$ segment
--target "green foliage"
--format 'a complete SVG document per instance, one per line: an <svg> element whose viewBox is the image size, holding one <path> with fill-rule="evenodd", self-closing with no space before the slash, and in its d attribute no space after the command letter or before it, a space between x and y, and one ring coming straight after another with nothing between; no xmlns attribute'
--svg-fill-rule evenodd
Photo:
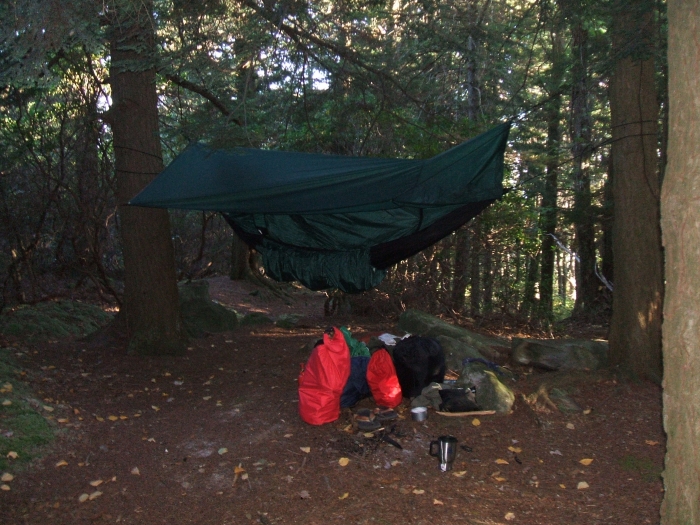
<svg viewBox="0 0 700 525"><path fill-rule="evenodd" d="M67 337L83 337L95 331L106 324L111 320L111 315L96 306L79 302L63 300L59 301L41 303L32 306L24 305L0 315L0 333L6 336L21 338L26 341L34 342Z"/></svg>
<svg viewBox="0 0 700 525"><path fill-rule="evenodd" d="M54 435L54 429L44 417L35 410L30 402L33 398L22 382L18 380L20 370L11 358L9 349L0 349L0 387L3 391L0 395L0 400L10 402L11 404L0 404L0 471L15 471L25 465L40 454L43 446L51 442ZM7 457L10 451L16 452L18 456L15 460ZM12 388L7 388L8 383Z"/></svg>

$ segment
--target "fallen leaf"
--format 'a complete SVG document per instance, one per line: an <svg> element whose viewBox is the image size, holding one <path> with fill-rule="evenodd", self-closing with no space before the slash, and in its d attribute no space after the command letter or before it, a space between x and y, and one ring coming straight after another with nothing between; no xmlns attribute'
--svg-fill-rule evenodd
<svg viewBox="0 0 700 525"><path fill-rule="evenodd" d="M132 468L130 472L131 472L132 475L140 475L140 469L139 471L138 467L133 467L135 468Z"/></svg>
<svg viewBox="0 0 700 525"><path fill-rule="evenodd" d="M577 484L577 489L580 490L588 489L589 488L589 484L587 482L583 481L582 481Z"/></svg>
<svg viewBox="0 0 700 525"><path fill-rule="evenodd" d="M476 427L480 426L481 424L479 419L478 418L474 418L472 421L472 425Z"/></svg>
<svg viewBox="0 0 700 525"><path fill-rule="evenodd" d="M239 464L238 466L234 468L234 474L238 475L246 472L244 468Z"/></svg>
<svg viewBox="0 0 700 525"><path fill-rule="evenodd" d="M43 409L48 412L53 412L54 410L54 408L50 406L46 405L43 405Z"/></svg>
<svg viewBox="0 0 700 525"><path fill-rule="evenodd" d="M0 484L0 490L7 491L11 490L10 486L6 484L2 484L1 486Z"/></svg>
<svg viewBox="0 0 700 525"><path fill-rule="evenodd" d="M550 454L553 455L563 456L563 454L558 449L556 450L549 451Z"/></svg>
<svg viewBox="0 0 700 525"><path fill-rule="evenodd" d="M14 478L15 477L11 474L6 472L5 474L4 472L0 478L0 481L5 482L11 482Z"/></svg>
<svg viewBox="0 0 700 525"><path fill-rule="evenodd" d="M206 401L210 400L213 397L211 396L204 396L202 399Z"/></svg>
<svg viewBox="0 0 700 525"><path fill-rule="evenodd" d="M505 465L509 464L509 462L503 459L500 459L500 458L496 460L495 461L496 464Z"/></svg>
<svg viewBox="0 0 700 525"><path fill-rule="evenodd" d="M522 449L519 447L517 447L509 446L508 449L510 451L517 454L522 452Z"/></svg>
<svg viewBox="0 0 700 525"><path fill-rule="evenodd" d="M308 491L304 490L299 493L300 498L305 499L310 499L311 497Z"/></svg>
<svg viewBox="0 0 700 525"><path fill-rule="evenodd" d="M586 415L590 414L591 413L591 409L585 409L584 411L583 409L583 414Z"/></svg>
<svg viewBox="0 0 700 525"><path fill-rule="evenodd" d="M69 419L65 418L59 418L58 417L57 422L60 423L64 424L69 422Z"/></svg>
<svg viewBox="0 0 700 525"><path fill-rule="evenodd" d="M7 454L7 458L12 459L16 459L19 457L17 452L13 451L9 451Z"/></svg>
<svg viewBox="0 0 700 525"><path fill-rule="evenodd" d="M97 487L103 483L103 481L102 479L98 479L98 480L91 481L89 484L93 487Z"/></svg>
<svg viewBox="0 0 700 525"><path fill-rule="evenodd" d="M300 447L300 450L303 452L308 453L306 454L310 453L310 447Z"/></svg>
<svg viewBox="0 0 700 525"><path fill-rule="evenodd" d="M4 382L2 389L6 391L7 392L12 392L13 390L13 386L11 383L7 382L5 384Z"/></svg>
<svg viewBox="0 0 700 525"><path fill-rule="evenodd" d="M118 416L113 415L109 415L107 419L111 421L117 421L119 419Z"/></svg>
<svg viewBox="0 0 700 525"><path fill-rule="evenodd" d="M353 431L353 429L352 424L350 424L343 428L344 433L345 432L352 433Z"/></svg>
<svg viewBox="0 0 700 525"><path fill-rule="evenodd" d="M575 425L574 424L569 422L569 423L566 424L566 428L571 430L575 429Z"/></svg>
<svg viewBox="0 0 700 525"><path fill-rule="evenodd" d="M414 489L412 492L415 494L420 495L424 494L425 492L425 490L421 489Z"/></svg>
<svg viewBox="0 0 700 525"><path fill-rule="evenodd" d="M494 480L498 482L505 482L507 479L503 477L494 477Z"/></svg>
<svg viewBox="0 0 700 525"><path fill-rule="evenodd" d="M371 432L367 432L362 435L367 438L371 438L375 437L374 433Z"/></svg>
<svg viewBox="0 0 700 525"><path fill-rule="evenodd" d="M339 500L343 500L348 498L350 493L346 492L344 494L338 497Z"/></svg>
<svg viewBox="0 0 700 525"><path fill-rule="evenodd" d="M559 484L559 487L563 489L566 489L566 485L564 484Z"/></svg>
<svg viewBox="0 0 700 525"><path fill-rule="evenodd" d="M67 461L63 460L61 460L55 464L56 469L57 468L61 467L66 466L68 465Z"/></svg>
<svg viewBox="0 0 700 525"><path fill-rule="evenodd" d="M249 475L248 473L244 473L242 474L241 475L241 479L244 480L248 480Z"/></svg>
<svg viewBox="0 0 700 525"><path fill-rule="evenodd" d="M347 457L341 457L338 462L340 466L344 467L348 465L350 461Z"/></svg>
<svg viewBox="0 0 700 525"><path fill-rule="evenodd" d="M12 405L12 402L10 400L5 399L2 403L2 406L8 406Z"/></svg>
<svg viewBox="0 0 700 525"><path fill-rule="evenodd" d="M400 460L394 460L391 462L391 466L395 467L402 463L401 462Z"/></svg>
<svg viewBox="0 0 700 525"><path fill-rule="evenodd" d="M81 503L83 503L89 499L89 494L85 493L84 493L79 496L78 501Z"/></svg>
<svg viewBox="0 0 700 525"><path fill-rule="evenodd" d="M585 458L580 460L579 459L579 463L585 466L589 466L594 460L590 458Z"/></svg>
<svg viewBox="0 0 700 525"><path fill-rule="evenodd" d="M445 504L441 501L437 499L433 499L433 505L443 505Z"/></svg>
<svg viewBox="0 0 700 525"><path fill-rule="evenodd" d="M124 420L128 419L128 416L124 415L120 415L119 418L120 420Z"/></svg>
<svg viewBox="0 0 700 525"><path fill-rule="evenodd" d="M659 442L657 441L649 440L645 440L645 443L650 446L655 446L659 444Z"/></svg>
<svg viewBox="0 0 700 525"><path fill-rule="evenodd" d="M452 475L456 477L460 477L460 478L466 475L467 473L466 469L465 471L461 471L453 472Z"/></svg>
<svg viewBox="0 0 700 525"><path fill-rule="evenodd" d="M80 414L80 410L76 408L74 408L73 411L74 415L76 415Z"/></svg>
<svg viewBox="0 0 700 525"><path fill-rule="evenodd" d="M228 453L228 449L225 447L223 447L219 449L218 452L219 455L223 455L227 453Z"/></svg>
<svg viewBox="0 0 700 525"><path fill-rule="evenodd" d="M282 437L286 438L290 438L294 435L290 433L286 434Z"/></svg>
<svg viewBox="0 0 700 525"><path fill-rule="evenodd" d="M156 411L156 412L160 410L161 409L157 406L153 405L152 406L151 408Z"/></svg>
<svg viewBox="0 0 700 525"><path fill-rule="evenodd" d="M89 496L89 500L93 500L99 497L103 494L101 491L93 491Z"/></svg>
<svg viewBox="0 0 700 525"><path fill-rule="evenodd" d="M506 512L505 518L507 521L511 521L515 519L515 514L512 512L508 512L507 514Z"/></svg>
<svg viewBox="0 0 700 525"><path fill-rule="evenodd" d="M152 437L151 437L146 440L149 442L156 442L156 440Z"/></svg>

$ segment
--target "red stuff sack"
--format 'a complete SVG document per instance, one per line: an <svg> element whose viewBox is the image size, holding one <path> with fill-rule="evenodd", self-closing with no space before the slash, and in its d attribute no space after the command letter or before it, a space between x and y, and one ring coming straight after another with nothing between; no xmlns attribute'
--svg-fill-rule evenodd
<svg viewBox="0 0 700 525"><path fill-rule="evenodd" d="M378 350L372 355L368 365L366 377L373 397L377 405L393 408L399 405L402 400L402 392L392 359L387 350L382 348Z"/></svg>
<svg viewBox="0 0 700 525"><path fill-rule="evenodd" d="M340 398L349 376L351 367L350 352L342 332L336 327L323 335L323 343L316 346L312 352L306 364L302 366L298 381L299 405L299 413L304 422L314 425L320 425L337 420L340 413Z"/></svg>

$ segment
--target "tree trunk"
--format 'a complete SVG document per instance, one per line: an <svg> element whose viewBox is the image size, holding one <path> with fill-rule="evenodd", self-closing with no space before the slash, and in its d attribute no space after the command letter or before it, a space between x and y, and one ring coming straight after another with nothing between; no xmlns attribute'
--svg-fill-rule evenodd
<svg viewBox="0 0 700 525"><path fill-rule="evenodd" d="M540 316L550 321L553 314L553 291L554 267L556 246L553 236L556 231L557 220L558 158L559 143L561 139L560 115L561 97L556 95L551 102L547 114L547 141L546 145L547 153L545 185L542 195L540 222L540 227L542 234L541 254L540 295L538 307Z"/></svg>
<svg viewBox="0 0 700 525"><path fill-rule="evenodd" d="M627 52L616 64L611 81L610 96L612 123L615 209L613 254L616 265L613 299L613 311L609 339L611 364L628 366L636 376L660 382L662 373L661 332L663 289L663 263L659 211L660 188L658 174L658 109L655 86L653 51L644 38L653 32L652 12L639 12L646 4L644 0L636 0L636 6L627 2L618 11L614 24L614 47L618 55Z"/></svg>
<svg viewBox="0 0 700 525"><path fill-rule="evenodd" d="M455 240L454 253L455 251L453 274L452 299L452 304L455 311L460 312L464 309L465 298L467 285L467 263L469 256L469 235L466 227L461 227L455 234Z"/></svg>
<svg viewBox="0 0 700 525"><path fill-rule="evenodd" d="M250 275L249 254L249 248L246 243L241 240L235 232L233 235L231 247L231 266L229 276L231 280L244 280Z"/></svg>
<svg viewBox="0 0 700 525"><path fill-rule="evenodd" d="M700 250L700 151L700 93L697 88L700 74L700 2L676 0L669 2L668 14L669 28L668 52L669 72L669 128L668 159L661 200L661 217L666 259L666 292L664 308L663 341L664 369L664 411L663 418L667 439L664 479L665 494L661 509L661 523L665 525L700 524L700 423L698 409L700 394Z"/></svg>
<svg viewBox="0 0 700 525"><path fill-rule="evenodd" d="M112 94L112 106L110 112L114 144L120 228L123 246L124 270L124 299L120 317L127 334L130 352L141 354L176 354L184 351L184 334L181 321L168 211L164 210L130 207L125 204L150 182L163 168L159 134L155 72L151 62L154 45L152 2L117 1L113 5L110 35L111 58L110 79Z"/></svg>
<svg viewBox="0 0 700 525"><path fill-rule="evenodd" d="M572 29L572 49L574 56L572 71L571 122L570 134L572 142L574 189L574 209L576 240L576 250L580 259L576 279L577 289L574 315L586 315L595 307L598 283L595 273L595 244L590 175L587 167L590 155L591 130L590 113L588 102L588 32L584 27L583 22L577 14Z"/></svg>
<svg viewBox="0 0 700 525"><path fill-rule="evenodd" d="M477 316L481 311L481 274L480 255L482 250L481 245L481 219L477 216L472 222L470 236L471 240L470 245L470 308L470 316Z"/></svg>

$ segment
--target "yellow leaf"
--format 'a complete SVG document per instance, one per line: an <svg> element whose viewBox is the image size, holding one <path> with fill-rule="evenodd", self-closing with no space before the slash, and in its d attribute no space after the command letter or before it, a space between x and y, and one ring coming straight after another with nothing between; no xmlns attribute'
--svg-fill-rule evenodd
<svg viewBox="0 0 700 525"><path fill-rule="evenodd" d="M124 420L128 419L128 416L124 415L120 415L119 418L120 420Z"/></svg>
<svg viewBox="0 0 700 525"><path fill-rule="evenodd" d="M421 495L425 493L426 492L422 489L415 489L412 491L414 494Z"/></svg>
<svg viewBox="0 0 700 525"><path fill-rule="evenodd" d="M113 415L109 415L107 419L111 421L117 421L119 419L118 416Z"/></svg>
<svg viewBox="0 0 700 525"><path fill-rule="evenodd" d="M14 478L14 476L12 474L8 473L3 473L1 477L0 476L0 481L5 482L11 482Z"/></svg>
<svg viewBox="0 0 700 525"><path fill-rule="evenodd" d="M310 447L300 447L300 450L303 452L308 453L306 454L310 453Z"/></svg>
<svg viewBox="0 0 700 525"><path fill-rule="evenodd" d="M566 428L571 430L575 429L575 425L574 424L569 422L569 423L566 424Z"/></svg>
<svg viewBox="0 0 700 525"><path fill-rule="evenodd" d="M246 472L244 468L239 464L239 466L236 466L234 469L234 474L238 475Z"/></svg>
<svg viewBox="0 0 700 525"><path fill-rule="evenodd" d="M515 515L513 512L509 512L505 514L505 518L507 521L511 521L515 519Z"/></svg>
<svg viewBox="0 0 700 525"><path fill-rule="evenodd" d="M7 454L7 458L12 459L16 459L19 457L17 452L13 451L9 451Z"/></svg>
<svg viewBox="0 0 700 525"><path fill-rule="evenodd" d="M506 478L500 477L495 477L494 480L498 482L502 482L506 481Z"/></svg>
<svg viewBox="0 0 700 525"><path fill-rule="evenodd" d="M494 463L498 464L505 465L509 464L509 462L503 459L500 459L500 458L494 461L496 462Z"/></svg>
<svg viewBox="0 0 700 525"><path fill-rule="evenodd" d="M467 471L456 471L458 472L453 472L452 475L456 477L460 477L460 478L466 475L467 473Z"/></svg>
<svg viewBox="0 0 700 525"><path fill-rule="evenodd" d="M139 471L138 467L135 467L131 469L131 474L134 475L140 475L140 469Z"/></svg>
<svg viewBox="0 0 700 525"><path fill-rule="evenodd" d="M95 491L90 494L88 499L91 500L93 500L101 496L103 493L99 491Z"/></svg>
<svg viewBox="0 0 700 525"><path fill-rule="evenodd" d="M472 425L476 427L480 426L480 420L478 418L474 418L472 421Z"/></svg>
<svg viewBox="0 0 700 525"><path fill-rule="evenodd" d="M58 417L57 422L60 423L64 424L69 422L69 419L65 418L59 418Z"/></svg>
<svg viewBox="0 0 700 525"><path fill-rule="evenodd" d="M347 457L341 457L338 462L340 466L344 467L348 465L350 461Z"/></svg>
<svg viewBox="0 0 700 525"><path fill-rule="evenodd" d="M286 434L282 437L287 438L291 438L293 434L289 433L287 434Z"/></svg>
<svg viewBox="0 0 700 525"><path fill-rule="evenodd" d="M96 420L100 422L104 422L104 418L99 416L95 416Z"/></svg>
<svg viewBox="0 0 700 525"><path fill-rule="evenodd" d="M343 500L348 498L350 493L346 492L344 494L338 497L339 500Z"/></svg>
<svg viewBox="0 0 700 525"><path fill-rule="evenodd" d="M591 413L591 409L585 409L584 411L583 409L583 414L586 415L590 414Z"/></svg>
<svg viewBox="0 0 700 525"><path fill-rule="evenodd" d="M582 481L577 484L577 489L580 490L588 489L589 488L589 484L587 482L583 481Z"/></svg>
<svg viewBox="0 0 700 525"><path fill-rule="evenodd" d="M373 438L375 435L371 432L367 432L363 434L364 437L369 438Z"/></svg>
<svg viewBox="0 0 700 525"><path fill-rule="evenodd" d="M152 406L151 408L156 411L156 412L160 410L161 409L157 406L153 405Z"/></svg>
<svg viewBox="0 0 700 525"><path fill-rule="evenodd" d="M510 451L517 454L522 452L522 449L519 447L517 447L509 446L508 449Z"/></svg>
<svg viewBox="0 0 700 525"><path fill-rule="evenodd" d="M0 484L0 490L7 491L11 490L10 489L10 486L6 484L2 484L1 486Z"/></svg>
<svg viewBox="0 0 700 525"><path fill-rule="evenodd" d="M248 473L244 473L242 474L241 475L241 479L245 481L246 479L247 481L249 476Z"/></svg>
<svg viewBox="0 0 700 525"><path fill-rule="evenodd" d="M57 468L65 466L69 465L68 464L65 460L61 460L55 464L56 469Z"/></svg>
<svg viewBox="0 0 700 525"><path fill-rule="evenodd" d="M84 493L79 496L78 501L81 503L83 503L89 499L89 495L86 493Z"/></svg>
<svg viewBox="0 0 700 525"><path fill-rule="evenodd" d="M219 455L223 455L227 453L228 453L228 449L225 447L223 447L219 449L218 452Z"/></svg>
<svg viewBox="0 0 700 525"><path fill-rule="evenodd" d="M97 487L103 483L103 480L99 479L97 480L91 481L89 484L93 487Z"/></svg>
<svg viewBox="0 0 700 525"><path fill-rule="evenodd" d="M433 504L436 505L443 505L445 504L441 501L437 499L433 499Z"/></svg>
<svg viewBox="0 0 700 525"><path fill-rule="evenodd" d="M391 462L391 466L395 467L402 463L401 462L400 460L394 460Z"/></svg>
<svg viewBox="0 0 700 525"><path fill-rule="evenodd" d="M204 396L202 399L206 401L210 400L213 397L211 396Z"/></svg>
<svg viewBox="0 0 700 525"><path fill-rule="evenodd" d="M566 489L566 485L564 484L559 484L559 487L563 489Z"/></svg>
<svg viewBox="0 0 700 525"><path fill-rule="evenodd" d="M590 458L584 458L579 461L579 463L585 466L589 466L594 460Z"/></svg>
<svg viewBox="0 0 700 525"><path fill-rule="evenodd" d="M54 408L50 406L46 405L43 405L43 409L48 412L53 412L54 410Z"/></svg>
<svg viewBox="0 0 700 525"><path fill-rule="evenodd" d="M7 392L12 392L13 390L13 386L11 383L7 382L8 383L4 383L2 388Z"/></svg>
<svg viewBox="0 0 700 525"><path fill-rule="evenodd" d="M659 442L657 441L649 440L645 440L645 443L650 446L655 446L659 444Z"/></svg>

